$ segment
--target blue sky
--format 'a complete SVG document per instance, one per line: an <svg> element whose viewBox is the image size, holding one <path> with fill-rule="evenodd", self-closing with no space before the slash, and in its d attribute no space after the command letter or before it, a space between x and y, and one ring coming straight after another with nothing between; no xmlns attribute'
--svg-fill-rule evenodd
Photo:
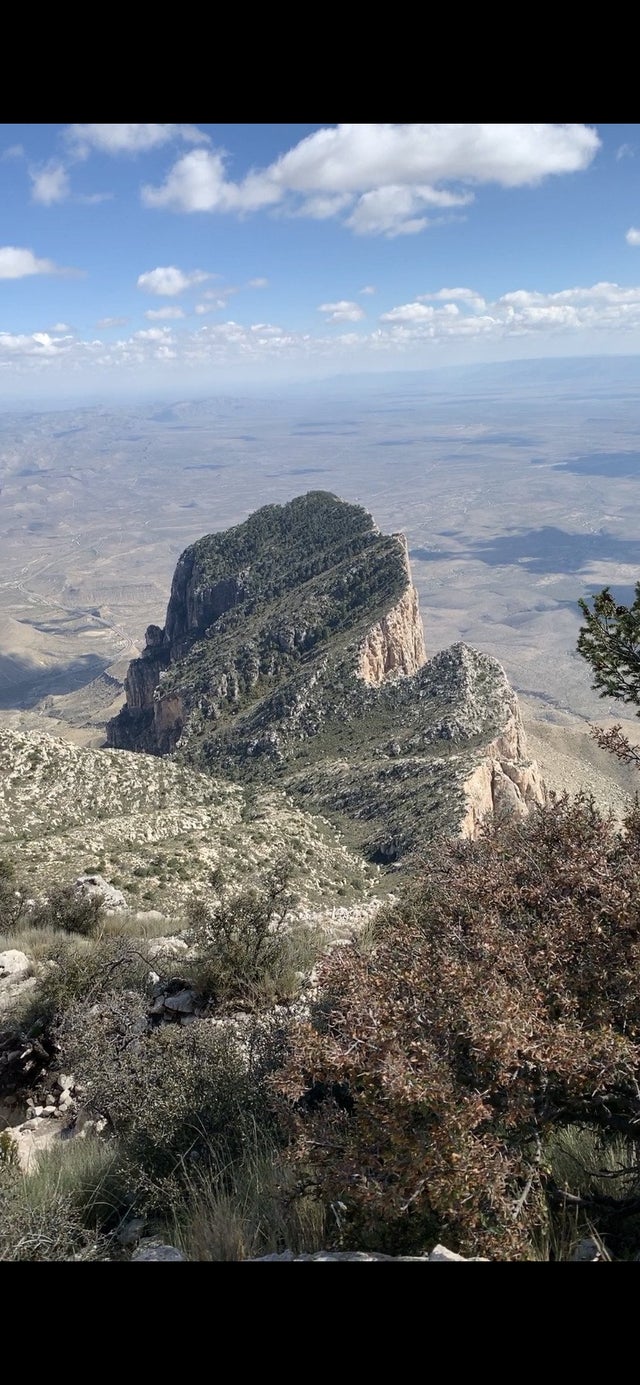
<svg viewBox="0 0 640 1385"><path fill-rule="evenodd" d="M18 398L198 393L371 370L413 369L524 357L640 352L640 125L237 125L5 125L0 128L0 399L5 408Z"/></svg>

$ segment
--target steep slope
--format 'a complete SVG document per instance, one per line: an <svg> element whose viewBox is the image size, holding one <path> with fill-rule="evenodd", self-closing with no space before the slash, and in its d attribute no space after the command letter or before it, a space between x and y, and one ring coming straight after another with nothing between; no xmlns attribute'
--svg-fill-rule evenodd
<svg viewBox="0 0 640 1385"><path fill-rule="evenodd" d="M214 773L282 784L310 806L335 815L355 843L376 861L394 861L442 830L474 835L484 815L499 810L523 811L544 793L535 766L530 766L516 697L497 662L460 644L428 661L404 535L382 535L367 511L322 492L312 492L283 506L267 506L225 533L206 536L183 553L176 570L164 628L148 627L144 654L130 665L126 681L127 704L108 726L109 745L164 754L178 749L178 756Z"/></svg>
<svg viewBox="0 0 640 1385"><path fill-rule="evenodd" d="M131 907L177 909L196 891L207 890L212 870L221 869L225 882L233 888L259 878L286 848L294 867L293 889L303 903L314 907L363 904L378 886L378 871L368 868L345 847L327 821L303 812L276 788L257 793L253 788L223 782L183 765L146 756L77 747L43 732L0 731L0 856L13 860L39 894L52 880L69 881L84 872L99 872L123 890Z"/></svg>

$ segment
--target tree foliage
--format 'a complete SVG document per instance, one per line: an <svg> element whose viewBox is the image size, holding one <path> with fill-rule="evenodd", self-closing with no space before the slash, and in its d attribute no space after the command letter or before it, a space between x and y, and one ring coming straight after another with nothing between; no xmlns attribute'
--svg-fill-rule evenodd
<svg viewBox="0 0 640 1385"><path fill-rule="evenodd" d="M620 1136L635 1152L633 1164L637 1184L640 1104L640 812L632 812L621 835L585 796L572 803L565 797L499 830L489 827L477 843L453 843L424 869L421 880L381 921L373 948L336 948L325 962L319 984L324 1001L310 1021L298 1024L289 1063L279 1085L292 1103L293 1148L308 1176L332 1208L343 1243L380 1249L418 1251L437 1238L466 1253L507 1259L531 1253L532 1236L542 1232L552 1209L569 1196L554 1180L546 1149L559 1131L591 1129L604 1144ZM633 1199L578 1196L579 1205L619 1240L640 1235Z"/></svg>
<svg viewBox="0 0 640 1385"><path fill-rule="evenodd" d="M577 647L579 653L591 665L594 675L593 687L598 690L601 696L640 706L640 581L635 587L635 599L630 607L617 604L608 586L592 597L593 608L583 598L578 602L587 623L580 630Z"/></svg>
<svg viewBox="0 0 640 1385"><path fill-rule="evenodd" d="M580 629L577 645L578 652L591 666L594 677L592 687L604 698L608 697L640 708L640 581L635 586L635 598L630 608L616 603L608 586L592 597L592 608L584 598L578 601L586 622ZM632 745L618 723L608 730L592 727L592 734L600 746L609 751L622 761L640 767L640 747Z"/></svg>

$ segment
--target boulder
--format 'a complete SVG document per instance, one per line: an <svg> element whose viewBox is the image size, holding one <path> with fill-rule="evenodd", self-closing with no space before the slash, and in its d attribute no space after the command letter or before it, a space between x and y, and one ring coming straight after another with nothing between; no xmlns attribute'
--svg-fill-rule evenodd
<svg viewBox="0 0 640 1385"><path fill-rule="evenodd" d="M16 982L28 976L32 965L30 959L21 951L14 949L0 952L0 984L6 981Z"/></svg>
<svg viewBox="0 0 640 1385"><path fill-rule="evenodd" d="M131 1257L133 1261L185 1261L186 1258L177 1247L160 1243L147 1243L138 1247Z"/></svg>
<svg viewBox="0 0 640 1385"><path fill-rule="evenodd" d="M188 951L187 944L182 938L174 936L162 936L155 939L147 945L147 954L150 961L154 961L158 958L170 958L183 955Z"/></svg>
<svg viewBox="0 0 640 1385"><path fill-rule="evenodd" d="M127 908L127 901L123 892L112 885L99 874L84 875L78 876L74 883L74 889L80 894L90 898L99 897L107 912L117 912Z"/></svg>

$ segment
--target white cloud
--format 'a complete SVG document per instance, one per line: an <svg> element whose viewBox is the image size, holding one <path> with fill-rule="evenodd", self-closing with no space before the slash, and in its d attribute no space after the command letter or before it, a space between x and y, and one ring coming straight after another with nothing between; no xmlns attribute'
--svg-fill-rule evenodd
<svg viewBox="0 0 640 1385"><path fill-rule="evenodd" d="M586 125L502 124L345 124L319 130L299 143L272 166L272 176L289 187L304 192L361 192L399 184L412 187L454 180L497 183L512 187L533 183L550 174L564 173L587 168L601 143L596 132Z"/></svg>
<svg viewBox="0 0 640 1385"><path fill-rule="evenodd" d="M65 138L73 154L79 158L85 158L93 151L112 155L145 153L177 140L193 144L208 143L208 136L192 125L176 124L114 124L90 123L86 124L72 124L65 130Z"/></svg>
<svg viewBox="0 0 640 1385"><path fill-rule="evenodd" d="M111 317L105 317L98 320L96 326L100 329L119 327L127 325L129 318L125 316L113 316Z"/></svg>
<svg viewBox="0 0 640 1385"><path fill-rule="evenodd" d="M601 144L596 130L584 124L345 124L318 129L263 170L253 170L237 183L227 177L224 152L198 148L178 159L159 188L146 184L141 193L144 205L186 212L244 213L278 205L290 214L322 219L345 213L345 224L359 234L407 235L417 233L429 225L428 208L445 211L466 205L473 200L473 186L493 182L505 187L533 185L550 176L587 169Z"/></svg>
<svg viewBox="0 0 640 1385"><path fill-rule="evenodd" d="M256 289L265 288L269 286L269 280L265 277L257 277L248 281L248 287Z"/></svg>
<svg viewBox="0 0 640 1385"><path fill-rule="evenodd" d="M381 322L391 324L391 330L406 337L440 339L486 335L495 337L520 336L539 331L627 331L640 329L640 287L625 288L614 283L602 282L587 288L573 288L550 293L526 290L511 291L488 303L470 290L459 296L459 303L448 301L438 308L422 300L427 297L434 299L446 295L444 290L397 307L382 315Z"/></svg>
<svg viewBox="0 0 640 1385"><path fill-rule="evenodd" d="M250 331L265 339L270 338L274 339L281 338L285 335L282 328L273 324L263 323L251 324Z"/></svg>
<svg viewBox="0 0 640 1385"><path fill-rule="evenodd" d="M147 206L187 212L207 211L236 212L249 212L276 203L282 198L281 190L271 182L268 174L249 174L240 185L226 179L223 153L197 149L179 159L170 171L164 184L160 188L146 185L141 190L142 201Z"/></svg>
<svg viewBox="0 0 640 1385"><path fill-rule="evenodd" d="M388 237L418 233L432 223L424 214L426 208L450 208L468 205L473 199L473 194L440 192L427 186L414 187L390 185L362 194L345 223L358 234L384 234Z"/></svg>
<svg viewBox="0 0 640 1385"><path fill-rule="evenodd" d="M619 161L628 157L634 157L634 147L628 143L623 143L618 148L616 152L616 160Z"/></svg>
<svg viewBox="0 0 640 1385"><path fill-rule="evenodd" d="M294 211L295 216L307 217L317 220L327 220L349 207L353 201L350 193L332 193L330 194L319 194L305 198Z"/></svg>
<svg viewBox="0 0 640 1385"><path fill-rule="evenodd" d="M190 287L200 284L211 277L207 272L196 270L186 273L175 266L157 267L157 268L140 274L137 281L138 288L150 293L162 296L174 296L180 294Z"/></svg>
<svg viewBox="0 0 640 1385"><path fill-rule="evenodd" d="M455 303L447 303L441 308L437 308L419 301L415 301L408 304L399 306L381 315L380 320L384 322L432 322L443 319L448 320L459 316L459 310Z"/></svg>
<svg viewBox="0 0 640 1385"><path fill-rule="evenodd" d="M227 299L223 297L216 298L209 295L207 301L196 304L195 309L195 314L200 315L209 314L227 307Z"/></svg>
<svg viewBox="0 0 640 1385"><path fill-rule="evenodd" d="M29 173L32 183L31 199L46 206L64 201L68 197L70 189L68 174L64 166L57 162L52 161L38 168L30 168Z"/></svg>
<svg viewBox="0 0 640 1385"><path fill-rule="evenodd" d="M57 340L47 333L19 334L15 335L7 332L0 332L0 355L15 357L23 356L50 357L66 353L70 348L68 338L62 341Z"/></svg>
<svg viewBox="0 0 640 1385"><path fill-rule="evenodd" d="M463 287L447 288L445 287L434 293L417 295L417 301L422 302L436 301L453 302L460 301L477 310L483 309L486 305L485 299L474 290Z"/></svg>
<svg viewBox="0 0 640 1385"><path fill-rule="evenodd" d="M0 247L0 279L17 279L36 274L53 274L63 272L51 260L36 257L30 249L11 246Z"/></svg>
<svg viewBox="0 0 640 1385"><path fill-rule="evenodd" d="M634 227L630 227L626 234L626 240L629 245L634 246L640 245L640 229Z"/></svg>
<svg viewBox="0 0 640 1385"><path fill-rule="evenodd" d="M145 316L149 321L158 320L175 320L185 318L185 311L179 306L172 306L168 305L157 309L150 309L145 311Z"/></svg>
<svg viewBox="0 0 640 1385"><path fill-rule="evenodd" d="M51 330L55 334L68 334L72 330L69 325L63 322L59 322L54 325Z"/></svg>
<svg viewBox="0 0 640 1385"><path fill-rule="evenodd" d="M344 316L345 331L331 315L358 307L347 300L322 305L331 323L317 332L294 332L287 327L259 321L246 325L235 320L154 325L113 341L83 340L62 331L66 326L62 321L49 331L21 334L0 333L0 370L17 374L29 370L90 371L86 379L104 378L104 372L127 372L138 381L143 370L157 367L172 372L174 381L198 378L205 381L212 369L262 372L268 367L305 373L314 362L320 373L352 368L365 369L372 364L392 369L405 362L413 367L479 357L482 351L489 360L519 355L598 353L600 349L640 353L640 286L602 282L587 286L575 286L549 293L519 287L477 307L481 296L472 289L438 289L386 311L372 328L349 330L350 317ZM119 325L120 319L102 319L102 326Z"/></svg>
<svg viewBox="0 0 640 1385"><path fill-rule="evenodd" d="M376 293L376 287L371 285L366 285L358 292L362 295L372 295Z"/></svg>
<svg viewBox="0 0 640 1385"><path fill-rule="evenodd" d="M23 144L15 144L5 148L0 156L1 160L15 159L25 157L25 150Z"/></svg>
<svg viewBox="0 0 640 1385"><path fill-rule="evenodd" d="M333 303L326 303L319 306L318 311L326 314L329 321L343 322L346 321L354 322L363 319L365 315L363 308L355 302L344 300Z"/></svg>
<svg viewBox="0 0 640 1385"><path fill-rule="evenodd" d="M134 335L134 340L156 342L166 341L169 339L170 329L166 328L151 328L138 331Z"/></svg>

